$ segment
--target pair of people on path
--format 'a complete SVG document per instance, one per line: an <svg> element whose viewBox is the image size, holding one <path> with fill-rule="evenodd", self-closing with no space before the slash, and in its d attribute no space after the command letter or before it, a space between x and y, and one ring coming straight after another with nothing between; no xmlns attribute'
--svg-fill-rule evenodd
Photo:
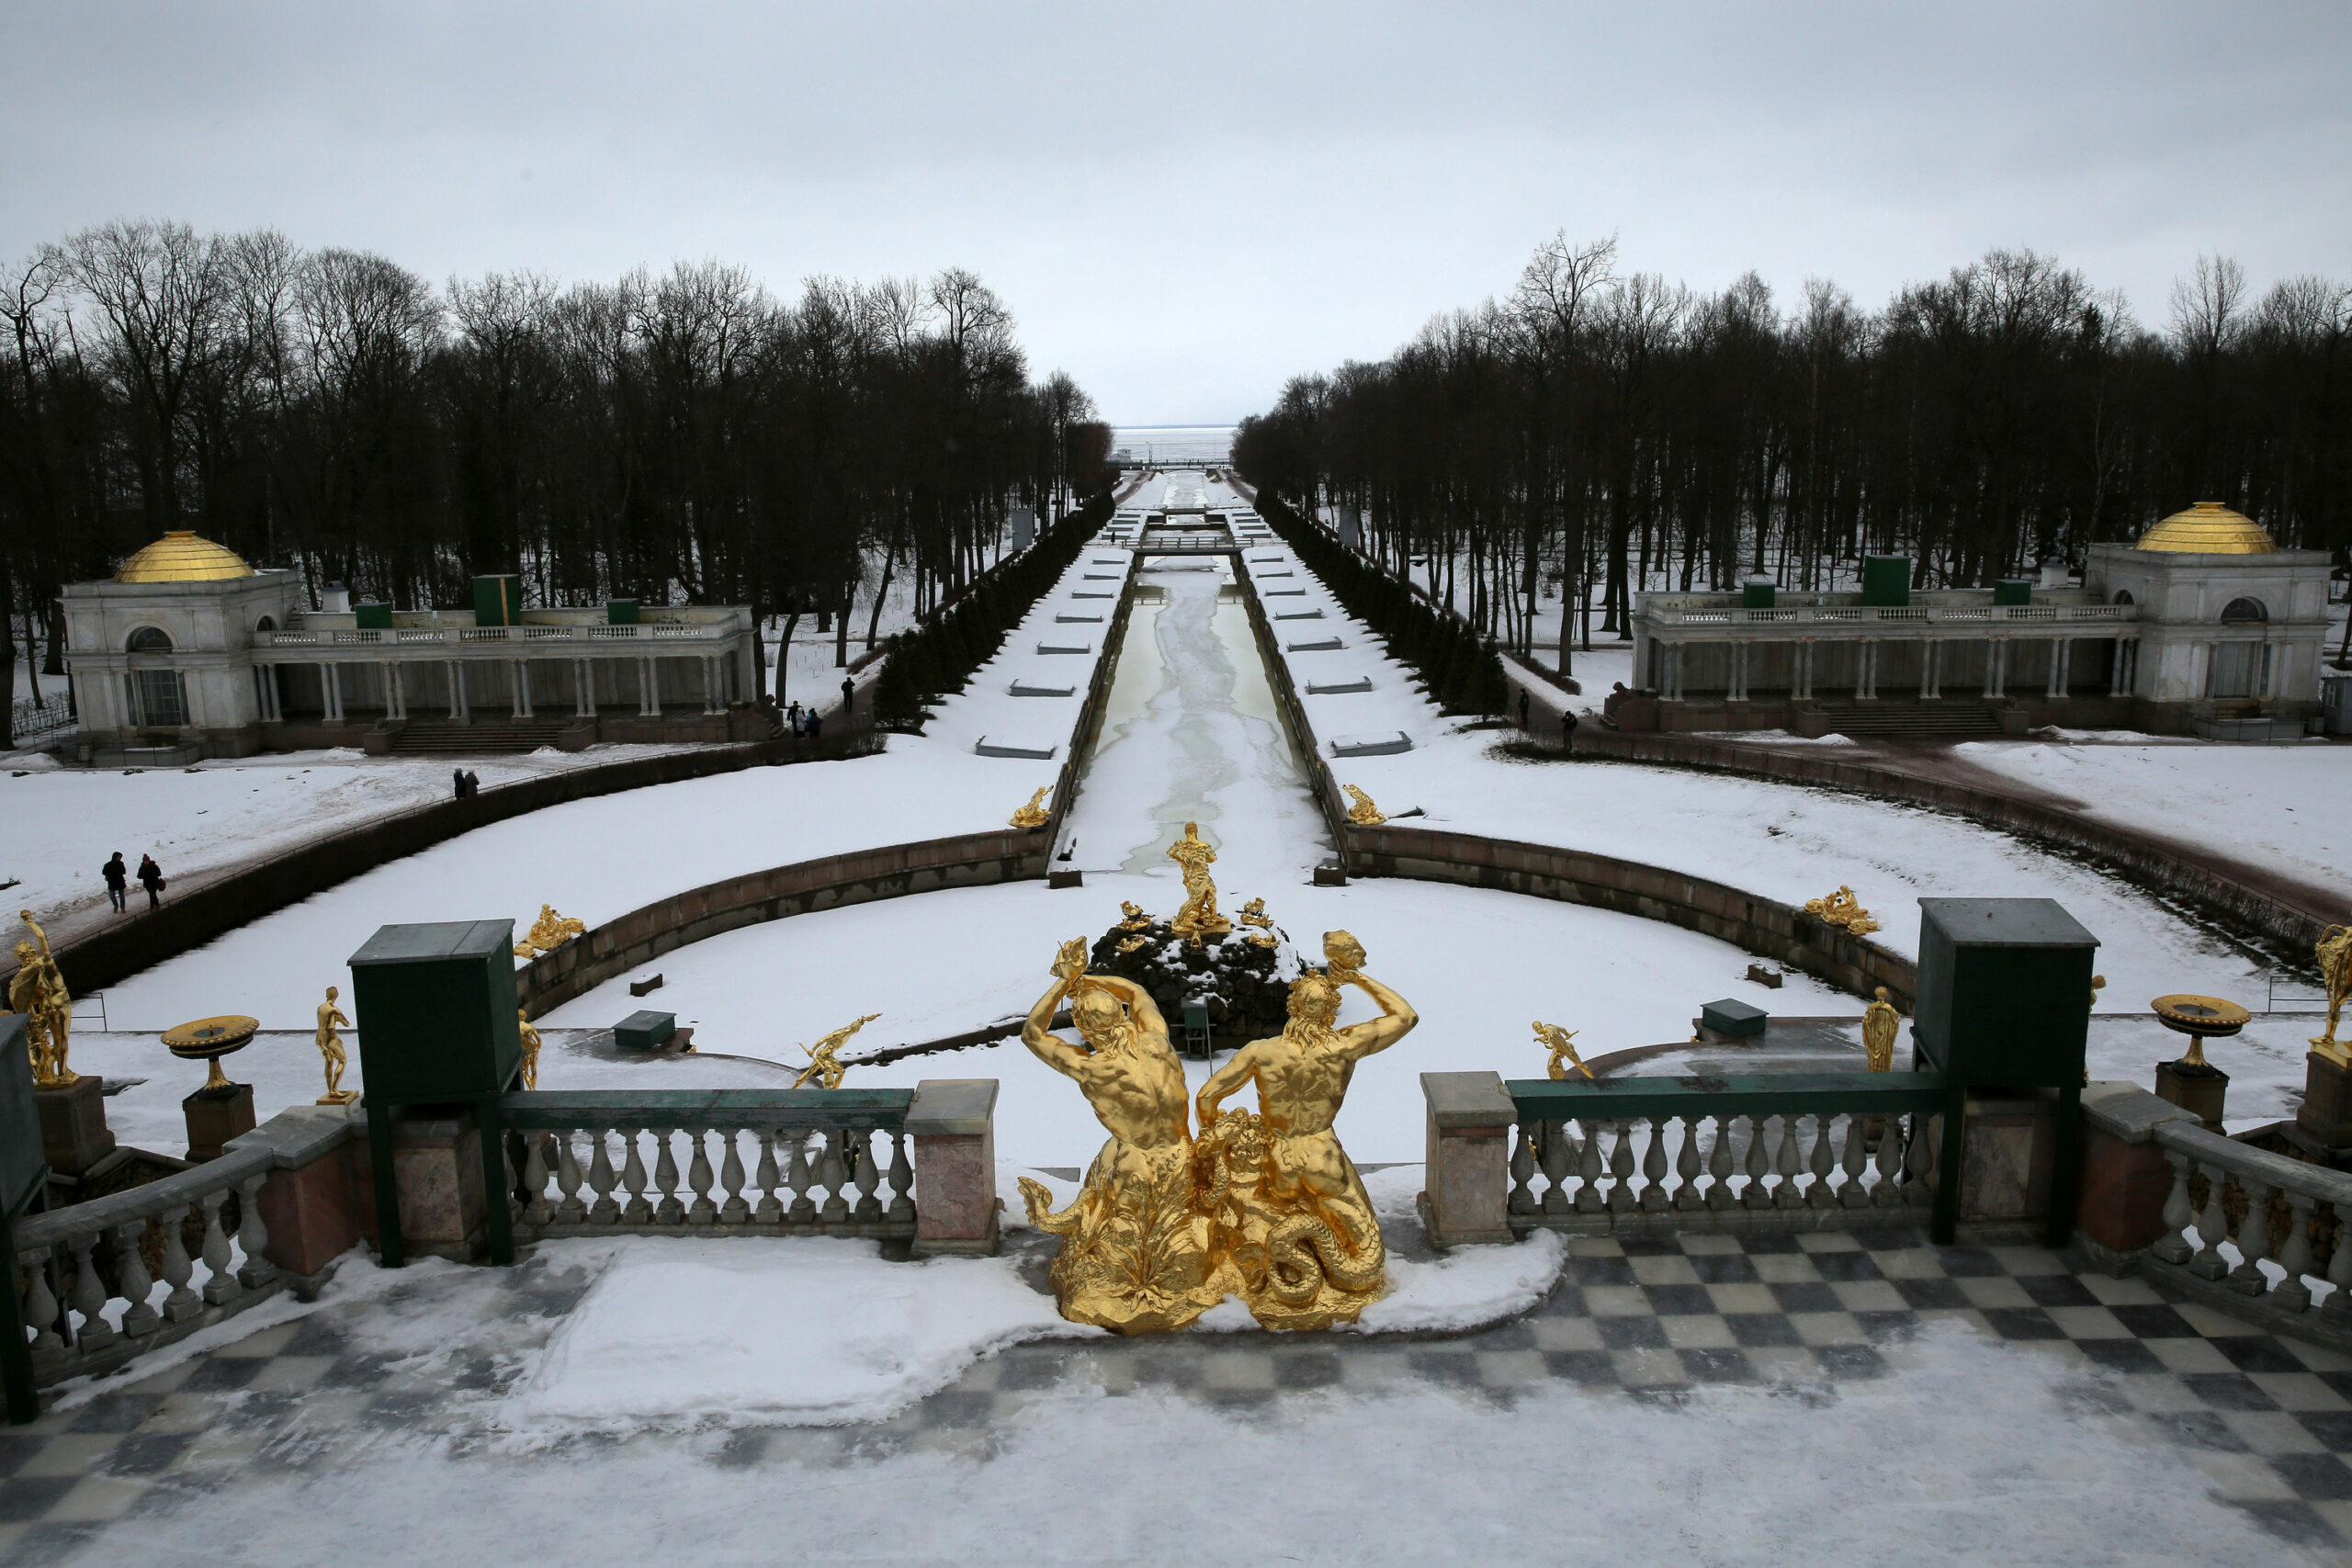
<svg viewBox="0 0 2352 1568"><path fill-rule="evenodd" d="M117 912L127 912L127 888L132 875L120 852L116 852L102 867L102 875L106 884L111 907ZM160 907L160 894L167 885L159 866L151 855L143 854L135 876L148 893L150 910Z"/></svg>
<svg viewBox="0 0 2352 1568"><path fill-rule="evenodd" d="M1572 708L1564 704L1561 711L1562 744L1564 751L1572 750L1574 735L1579 720ZM1519 726L1522 731L1532 731L1530 694L1523 686L1519 692Z"/></svg>
<svg viewBox="0 0 2352 1568"><path fill-rule="evenodd" d="M455 798L462 800L478 795L480 785L479 776L468 770L453 770Z"/></svg>

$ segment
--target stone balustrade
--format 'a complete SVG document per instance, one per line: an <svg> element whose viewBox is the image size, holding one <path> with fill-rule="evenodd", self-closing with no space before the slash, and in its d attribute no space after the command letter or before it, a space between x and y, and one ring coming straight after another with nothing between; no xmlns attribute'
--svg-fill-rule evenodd
<svg viewBox="0 0 2352 1568"><path fill-rule="evenodd" d="M2153 1125L2153 1142L2173 1176L2162 1210L2162 1231L2139 1261L2143 1270L2236 1314L2289 1332L2352 1348L2352 1246L2346 1246L2341 1216L2352 1216L2352 1176L2210 1133L2191 1118Z"/></svg>

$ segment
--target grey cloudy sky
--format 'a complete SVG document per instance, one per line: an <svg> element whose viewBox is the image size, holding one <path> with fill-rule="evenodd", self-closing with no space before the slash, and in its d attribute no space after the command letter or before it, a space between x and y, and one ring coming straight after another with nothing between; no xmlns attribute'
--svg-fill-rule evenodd
<svg viewBox="0 0 2352 1568"><path fill-rule="evenodd" d="M867 278L970 265L1012 304L1035 368L1067 367L1119 423L1224 422L1266 405L1290 374L1386 354L1430 315L1505 290L1541 238L1619 233L1625 265L1712 288L1753 267L1788 301L1809 275L1836 277L1865 305L1999 244L2053 252L2160 323L2170 282L2203 250L2239 257L2257 288L2301 271L2352 278L2352 6L139 6L4 2L0 35L13 66L0 112L11 168L0 186L0 252L15 254L110 216L170 216L207 228L280 227L300 243L376 249L432 277L525 266L569 279L711 254L747 265L784 294L812 272Z"/></svg>

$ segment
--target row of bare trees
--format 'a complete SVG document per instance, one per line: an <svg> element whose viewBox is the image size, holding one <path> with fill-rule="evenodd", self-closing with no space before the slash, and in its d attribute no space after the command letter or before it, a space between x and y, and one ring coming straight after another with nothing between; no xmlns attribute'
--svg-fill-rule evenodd
<svg viewBox="0 0 2352 1568"><path fill-rule="evenodd" d="M2132 537L2155 518L2201 499L2223 500L2257 517L2286 546L2345 550L2352 530L2352 288L2324 278L2294 277L2254 300L2237 263L2203 257L2174 290L2167 331L2149 330L2079 273L2033 253L1997 251L1866 312L1833 285L1815 280L1785 311L1754 274L1711 296L1619 267L1614 239L1577 245L1562 236L1539 248L1510 298L1437 318L1386 360L1294 379L1272 411L1244 422L1233 451L1237 468L1297 506L1359 514L1366 549L1401 576L1410 569L1487 636L1525 649L1547 583L1563 583L1588 645L1595 627L1626 634L1630 592L1641 588L1726 588L1759 570L1795 588L1846 581L1864 552L1910 555L1918 585L1981 585L2052 555L2077 558L2087 543Z"/></svg>
<svg viewBox="0 0 2352 1568"><path fill-rule="evenodd" d="M434 285L386 257L345 250L300 251L279 233L208 234L169 222L118 221L45 248L0 281L7 348L0 371L0 605L18 642L58 644L54 597L61 583L105 574L124 555L170 528L191 528L247 556L406 606L465 602L469 573L521 571L536 603L575 604L635 593L651 602L751 603L770 615L841 617L842 645L853 605L872 621L894 581L926 611L1002 552L1011 507L1057 515L1107 482L1108 432L1067 375L1032 384L1006 304L966 270L866 285L814 277L793 301L777 300L743 268L708 262L562 287L526 272Z"/></svg>

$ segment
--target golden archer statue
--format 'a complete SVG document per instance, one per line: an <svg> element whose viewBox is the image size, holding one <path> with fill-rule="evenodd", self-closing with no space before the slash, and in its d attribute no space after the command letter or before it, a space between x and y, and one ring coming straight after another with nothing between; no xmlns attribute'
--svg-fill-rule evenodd
<svg viewBox="0 0 2352 1568"><path fill-rule="evenodd" d="M1045 826L1051 820L1050 812L1042 806L1053 786L1037 788L1026 805L1016 809L1010 819L1009 825L1016 828L1032 829Z"/></svg>
<svg viewBox="0 0 2352 1568"><path fill-rule="evenodd" d="M322 1056L326 1091L315 1103L322 1105L346 1106L359 1100L359 1092L340 1088L341 1078L347 1066L347 1050L335 1026L351 1026L351 1021L338 1007L339 988L330 985L316 1012L316 1044Z"/></svg>
<svg viewBox="0 0 2352 1568"><path fill-rule="evenodd" d="M1194 1146L1187 1119L1187 1079L1170 1043L1165 1021L1146 988L1124 978L1085 975L1088 952L1083 938L1061 945L1050 970L1056 980L1034 1006L1022 1032L1023 1043L1041 1061L1076 1081L1108 1134L1071 1205L1056 1213L1044 1185L1023 1177L1019 1185L1032 1224L1063 1239L1048 1274L1064 1317L1124 1333L1164 1332L1184 1327L1221 1299L1224 1292L1212 1284L1211 1231L1195 1201ZM1051 1032L1048 1025L1066 998L1080 1039L1075 1043Z"/></svg>
<svg viewBox="0 0 2352 1568"><path fill-rule="evenodd" d="M2309 1043L2322 1054L2341 1065L2352 1065L2352 1048L2336 1038L2336 1030L2347 998L2352 996L2352 925L2335 925L2326 927L2314 948L2314 956L2324 980L2326 1004L2325 1025L2323 1034Z"/></svg>
<svg viewBox="0 0 2352 1568"><path fill-rule="evenodd" d="M1549 1053L1546 1067L1548 1078L1555 1081L1565 1079L1570 1064L1590 1080L1594 1076L1574 1046L1573 1040L1577 1032L1536 1021L1532 1024L1536 1043L1545 1046Z"/></svg>
<svg viewBox="0 0 2352 1568"><path fill-rule="evenodd" d="M1216 1220L1219 1258L1238 1277L1236 1287L1259 1322L1269 1328L1311 1329L1354 1319L1385 1290L1385 1248L1371 1201L1333 1127L1358 1061L1395 1044L1418 1023L1418 1013L1396 991L1361 973L1365 950L1345 931L1325 936L1328 972L1309 971L1293 983L1287 1002L1288 1021L1280 1035L1250 1043L1208 1078L1194 1100L1212 1175L1203 1200ZM1353 984L1381 1006L1381 1018L1343 1028L1335 1027L1341 987ZM1218 1109L1246 1084L1254 1085L1260 1104L1256 1114Z"/></svg>
<svg viewBox="0 0 2352 1568"><path fill-rule="evenodd" d="M847 1066L838 1060L838 1052L842 1043L865 1026L882 1015L871 1014L822 1036L812 1045L804 1048L809 1058L809 1065L798 1074L791 1087L797 1089L804 1086L813 1077L819 1079L821 1088L828 1090L839 1089Z"/></svg>
<svg viewBox="0 0 2352 1568"><path fill-rule="evenodd" d="M1375 826L1385 823L1388 819L1377 807L1373 799L1361 788L1352 784L1341 786L1353 800L1346 817L1351 824L1363 826Z"/></svg>
<svg viewBox="0 0 2352 1568"><path fill-rule="evenodd" d="M1188 897L1170 925L1177 935L1197 942L1206 935L1230 932L1233 924L1216 910L1216 889L1207 869L1216 859L1215 848L1198 837L1197 823L1186 822L1184 835L1171 845L1167 855L1180 864Z"/></svg>
<svg viewBox="0 0 2352 1568"><path fill-rule="evenodd" d="M67 1066L72 1009L70 993L45 933L28 910L22 910L19 917L33 934L34 942L19 942L15 948L17 968L7 991L8 1010L26 1015L28 1048L36 1088L59 1089L72 1086L81 1077Z"/></svg>

